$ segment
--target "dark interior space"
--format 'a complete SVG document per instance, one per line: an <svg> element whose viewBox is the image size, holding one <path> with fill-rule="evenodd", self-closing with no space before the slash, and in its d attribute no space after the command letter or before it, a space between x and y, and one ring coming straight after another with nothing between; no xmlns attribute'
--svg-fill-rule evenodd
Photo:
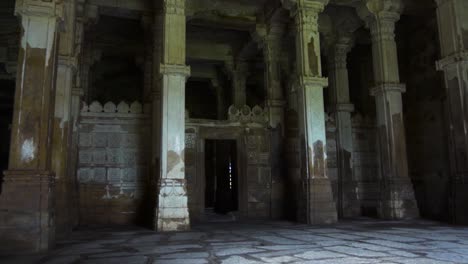
<svg viewBox="0 0 468 264"><path fill-rule="evenodd" d="M209 81L199 80L193 80L189 79L186 85L186 108L189 112L190 118L201 119L206 119L217 120L217 101L216 92L211 85Z"/></svg>
<svg viewBox="0 0 468 264"><path fill-rule="evenodd" d="M0 194L1 194L3 178L3 171L7 170L8 166L8 161L10 145L11 129L11 125L13 112L14 98L15 84L14 80L0 80Z"/></svg>
<svg viewBox="0 0 468 264"><path fill-rule="evenodd" d="M206 176L205 195L205 209L213 209L215 213L224 214L238 210L238 183L236 143L234 140L206 140L205 147L205 172Z"/></svg>

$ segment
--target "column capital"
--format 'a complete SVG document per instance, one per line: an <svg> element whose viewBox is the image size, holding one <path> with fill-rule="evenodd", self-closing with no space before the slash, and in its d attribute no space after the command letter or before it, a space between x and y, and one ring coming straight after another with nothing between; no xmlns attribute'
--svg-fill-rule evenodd
<svg viewBox="0 0 468 264"><path fill-rule="evenodd" d="M64 10L63 1L59 0L16 0L15 9L15 15L22 16L29 16L50 17L63 18Z"/></svg>
<svg viewBox="0 0 468 264"><path fill-rule="evenodd" d="M187 0L163 0L163 13L167 14L180 15L185 16L185 1Z"/></svg>
<svg viewBox="0 0 468 264"><path fill-rule="evenodd" d="M400 15L403 9L403 5L401 0L366 0L357 8L357 12L361 19L362 19L366 22L366 26L371 29L371 34L374 38L378 37L386 39L391 38L393 41L394 35L395 23L400 19Z"/></svg>
<svg viewBox="0 0 468 264"><path fill-rule="evenodd" d="M447 68L452 65L457 64L461 62L468 62L468 51L463 51L465 52L461 52L450 55L438 61L436 61L436 67L438 71L443 71Z"/></svg>
<svg viewBox="0 0 468 264"><path fill-rule="evenodd" d="M178 75L183 76L187 78L190 76L191 72L190 67L185 65L181 65L165 64L160 64L160 74L165 75Z"/></svg>
<svg viewBox="0 0 468 264"><path fill-rule="evenodd" d="M453 0L435 0L436 3L438 7L439 7L449 2L453 2Z"/></svg>
<svg viewBox="0 0 468 264"><path fill-rule="evenodd" d="M384 83L371 88L370 95L372 96L376 96L390 92L394 92L405 93L406 91L406 85L401 83Z"/></svg>
<svg viewBox="0 0 468 264"><path fill-rule="evenodd" d="M78 96L80 97L84 95L84 91L83 89L79 87L74 87L76 88L72 88L72 95L74 96Z"/></svg>
<svg viewBox="0 0 468 264"><path fill-rule="evenodd" d="M355 108L354 104L350 103L337 103L334 107L334 112L347 112L351 113L354 112Z"/></svg>
<svg viewBox="0 0 468 264"><path fill-rule="evenodd" d="M354 39L352 35L348 35L350 36L340 36L332 47L331 49L331 53L329 57L330 62L329 66L330 68L341 69L346 69L347 67L347 56L348 54L351 50L354 45Z"/></svg>
<svg viewBox="0 0 468 264"><path fill-rule="evenodd" d="M286 107L286 101L284 100L280 100L268 99L270 100L266 100L266 106L269 107L273 107L282 108Z"/></svg>
<svg viewBox="0 0 468 264"><path fill-rule="evenodd" d="M298 76L300 77L297 78L298 82L298 86L299 85L303 87L321 87L323 88L328 87L328 78L320 77Z"/></svg>
<svg viewBox="0 0 468 264"><path fill-rule="evenodd" d="M78 66L78 58L75 56L69 56L59 55L58 58L58 65L60 66L64 66L69 67L74 69L72 70L76 70Z"/></svg>

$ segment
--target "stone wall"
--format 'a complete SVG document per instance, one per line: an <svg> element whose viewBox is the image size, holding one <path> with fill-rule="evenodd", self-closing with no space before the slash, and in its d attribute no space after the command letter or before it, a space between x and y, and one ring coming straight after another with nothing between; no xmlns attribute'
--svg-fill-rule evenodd
<svg viewBox="0 0 468 264"><path fill-rule="evenodd" d="M117 106L110 102L103 106L96 101L89 105L85 104L81 112L79 128L79 164L77 174L79 186L80 225L93 224L142 224L150 218L152 210L150 200L145 198L150 194L150 175L149 160L151 156L151 126L149 115L142 111L141 103L136 102L129 105L123 102Z"/></svg>

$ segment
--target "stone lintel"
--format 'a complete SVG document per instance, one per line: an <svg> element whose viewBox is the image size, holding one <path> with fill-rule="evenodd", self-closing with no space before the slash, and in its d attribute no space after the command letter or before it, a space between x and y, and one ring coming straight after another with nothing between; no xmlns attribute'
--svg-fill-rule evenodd
<svg viewBox="0 0 468 264"><path fill-rule="evenodd" d="M448 67L456 64L463 63L467 63L468 61L468 51L464 51L462 52L456 53L448 56L436 62L436 69L439 71L443 71Z"/></svg>
<svg viewBox="0 0 468 264"><path fill-rule="evenodd" d="M384 83L371 88L370 93L371 96L376 96L384 94L388 92L394 92L405 93L406 91L406 85L401 83Z"/></svg>

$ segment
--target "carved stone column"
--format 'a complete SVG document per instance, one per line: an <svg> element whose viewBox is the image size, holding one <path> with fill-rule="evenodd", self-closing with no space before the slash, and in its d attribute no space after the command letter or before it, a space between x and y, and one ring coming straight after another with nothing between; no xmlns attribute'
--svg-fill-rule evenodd
<svg viewBox="0 0 468 264"><path fill-rule="evenodd" d="M468 188L468 136L466 132L468 129L468 109L467 105L468 101L468 27L465 22L468 20L468 2L463 0L436 0L438 6L437 10L442 59L437 62L437 69L444 72L447 94L448 118L450 142L450 163L452 179L452 196L450 200L451 204L453 222L460 224L468 224L468 192L465 192Z"/></svg>
<svg viewBox="0 0 468 264"><path fill-rule="evenodd" d="M56 204L55 208L56 216L56 231L58 236L63 236L70 232L73 228L72 223L73 222L71 212L76 205L71 204L73 192L77 189L72 186L73 179L69 172L71 150L70 146L72 133L71 120L72 92L76 70L76 58L71 54L61 50L62 55L59 56L57 70L55 105L55 111L53 127L52 154L52 169L55 173L56 189ZM63 36L65 32L60 35ZM60 38L62 40L67 38Z"/></svg>
<svg viewBox="0 0 468 264"><path fill-rule="evenodd" d="M353 217L360 216L360 205L357 198L356 187L356 183L353 174L352 166L353 164L352 156L353 148L352 131L351 114L354 110L354 106L350 101L349 82L347 64L347 56L352 47L353 43L352 34L348 34L344 36L338 36L337 41L333 45L329 55L330 97L332 111L335 115L337 129L336 133L337 137L337 147L339 198L340 217Z"/></svg>
<svg viewBox="0 0 468 264"><path fill-rule="evenodd" d="M55 239L54 198L54 174L51 170L51 148L54 112L55 88L54 84L55 78L57 55L57 23L62 13L62 7L61 1L36 1L24 0L16 2L16 14L21 17L22 32L18 62L18 70L9 165L9 170L5 172L3 191L0 197L0 251L4 253L12 253L18 251L38 252L47 250L54 245Z"/></svg>
<svg viewBox="0 0 468 264"><path fill-rule="evenodd" d="M272 23L269 27L265 37L263 39L263 50L265 62L265 79L267 99L266 104L269 115L269 123L272 128L275 128L281 125L281 129L282 135L284 128L284 109L285 103L281 83L281 76L280 67L282 36L283 38L284 29L282 24L278 24Z"/></svg>
<svg viewBox="0 0 468 264"><path fill-rule="evenodd" d="M232 81L232 92L233 104L240 109L242 107L246 104L246 83L248 75L248 64L243 61L237 61L235 64L231 63L226 63L226 67Z"/></svg>
<svg viewBox="0 0 468 264"><path fill-rule="evenodd" d="M218 120L222 120L226 118L227 112L227 108L225 104L225 96L223 87L219 83L218 79L211 79L211 84L216 93L217 101L217 118Z"/></svg>
<svg viewBox="0 0 468 264"><path fill-rule="evenodd" d="M328 84L328 80L322 76L320 49L320 36L318 30L318 16L323 10L328 0L298 0L292 8L296 24L296 63L297 77L296 86L298 97L300 132L302 152L302 162L301 166L305 191L306 222L311 224L332 223L337 222L337 213L331 187L331 183L327 175L326 135L323 90Z"/></svg>
<svg viewBox="0 0 468 264"><path fill-rule="evenodd" d="M379 140L382 193L379 216L386 219L414 218L419 216L419 212L415 198L413 187L408 171L406 143L402 103L402 94L405 90L405 85L400 83L398 67L397 50L394 33L395 23L399 20L402 7L401 0L366 0L366 6L359 10L362 17L371 31L375 86L371 91L371 95L375 97L377 113L378 136Z"/></svg>
<svg viewBox="0 0 468 264"><path fill-rule="evenodd" d="M56 201L55 205L56 221L56 232L58 237L63 237L70 233L74 226L73 210L78 205L72 203L75 190L77 190L74 179L74 173L70 173L72 149L70 146L72 142L72 92L75 82L77 66L77 56L75 39L77 30L79 30L76 25L76 6L74 3L64 2L64 9L66 16L63 25L63 30L59 35L60 40L58 49L59 55L57 69L56 86L55 107L55 111L53 127L52 154L52 169L55 173L56 189Z"/></svg>
<svg viewBox="0 0 468 264"><path fill-rule="evenodd" d="M159 191L158 204L156 210L156 230L161 231L175 231L188 230L190 226L184 159L185 147L185 82L190 73L190 68L185 65L186 59L185 47L186 43L186 31L185 0L163 0L162 47L160 70L161 76L161 127L160 168L161 174L159 182Z"/></svg>

